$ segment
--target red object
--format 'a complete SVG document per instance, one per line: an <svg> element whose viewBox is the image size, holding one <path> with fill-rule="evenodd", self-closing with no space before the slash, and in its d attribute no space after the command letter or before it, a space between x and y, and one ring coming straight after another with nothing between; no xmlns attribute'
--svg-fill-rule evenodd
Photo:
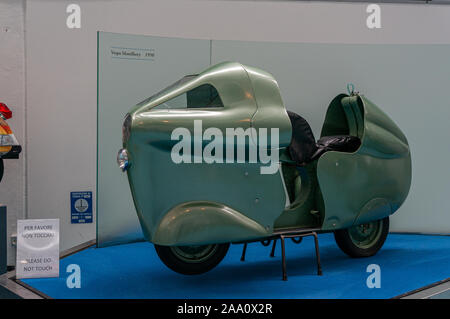
<svg viewBox="0 0 450 319"><path fill-rule="evenodd" d="M12 117L12 113L10 109L6 106L6 104L0 102L0 112L6 119L10 119Z"/></svg>

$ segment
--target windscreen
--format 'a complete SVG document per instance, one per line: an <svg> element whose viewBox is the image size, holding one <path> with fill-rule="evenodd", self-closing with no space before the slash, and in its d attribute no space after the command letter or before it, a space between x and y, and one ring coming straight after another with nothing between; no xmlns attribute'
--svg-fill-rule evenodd
<svg viewBox="0 0 450 319"><path fill-rule="evenodd" d="M175 87L180 86L196 77L198 75L188 75L170 85L162 90L146 99L138 104L137 106L142 106L162 96L168 92L174 89Z"/></svg>

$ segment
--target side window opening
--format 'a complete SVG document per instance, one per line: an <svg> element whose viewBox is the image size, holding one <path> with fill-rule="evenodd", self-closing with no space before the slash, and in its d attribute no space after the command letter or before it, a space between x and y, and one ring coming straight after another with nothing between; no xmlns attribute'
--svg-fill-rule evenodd
<svg viewBox="0 0 450 319"><path fill-rule="evenodd" d="M217 107L223 107L223 104L219 95L217 91L213 86L208 84L205 84L187 92L187 108L194 108Z"/></svg>
<svg viewBox="0 0 450 319"><path fill-rule="evenodd" d="M204 84L189 91L179 95L155 107L157 109L163 109L167 108L172 109L195 108L224 107L222 101L216 89L212 85L208 84Z"/></svg>

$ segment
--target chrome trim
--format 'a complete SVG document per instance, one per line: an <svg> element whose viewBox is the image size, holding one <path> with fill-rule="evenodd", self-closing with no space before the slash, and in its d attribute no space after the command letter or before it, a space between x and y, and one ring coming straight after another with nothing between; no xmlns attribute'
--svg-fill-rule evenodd
<svg viewBox="0 0 450 319"><path fill-rule="evenodd" d="M127 170L129 166L128 154L126 149L123 148L119 150L117 156L117 163L119 167L123 172Z"/></svg>

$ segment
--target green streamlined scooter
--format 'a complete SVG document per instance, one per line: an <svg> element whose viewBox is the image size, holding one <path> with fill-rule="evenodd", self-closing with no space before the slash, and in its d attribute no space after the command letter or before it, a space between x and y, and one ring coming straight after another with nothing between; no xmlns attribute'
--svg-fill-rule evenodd
<svg viewBox="0 0 450 319"><path fill-rule="evenodd" d="M406 137L394 122L379 108L365 97L357 93L341 94L332 100L326 113L320 139L316 141L309 125L301 116L285 109L276 80L266 71L232 62L225 62L213 66L198 74L187 76L135 106L127 113L123 126L123 146L118 155L118 164L127 174L137 213L146 239L154 244L161 260L172 270L185 274L197 274L205 272L216 266L226 254L230 243L244 243L279 238L280 235L334 232L338 246L349 255L355 257L372 256L382 247L388 233L390 215L397 211L406 198L411 184L411 155Z"/></svg>

